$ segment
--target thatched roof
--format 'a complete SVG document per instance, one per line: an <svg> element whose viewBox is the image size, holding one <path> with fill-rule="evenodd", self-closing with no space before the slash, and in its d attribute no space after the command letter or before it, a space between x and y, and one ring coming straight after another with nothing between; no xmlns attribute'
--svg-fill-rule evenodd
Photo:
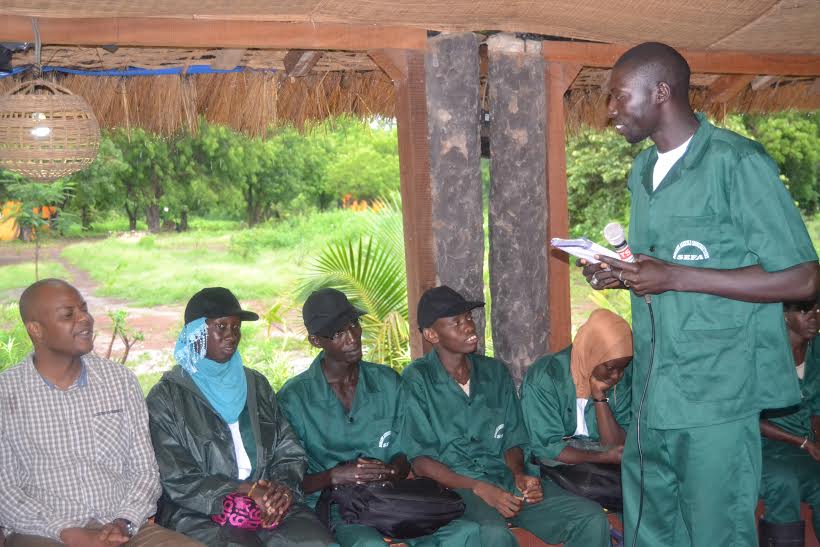
<svg viewBox="0 0 820 547"><path fill-rule="evenodd" d="M301 78L289 78L282 72L248 72L223 74L176 75L124 77L106 77L71 75L58 76L61 85L86 98L96 115L102 127L141 127L160 134L171 135L182 129L195 127L200 116L211 122L220 123L251 135L263 135L269 125L292 124L301 128L307 123L342 114L351 114L361 117L394 116L394 92L392 82L381 71L353 72L325 72ZM0 94L10 88L16 79L0 78Z"/></svg>

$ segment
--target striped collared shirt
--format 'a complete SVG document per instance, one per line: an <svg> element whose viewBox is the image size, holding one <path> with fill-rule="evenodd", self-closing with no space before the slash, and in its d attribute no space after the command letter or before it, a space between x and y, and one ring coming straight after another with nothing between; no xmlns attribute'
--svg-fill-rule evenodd
<svg viewBox="0 0 820 547"><path fill-rule="evenodd" d="M14 367L0 374L0 525L14 532L39 535L57 539L64 528L83 526L94 521L105 523L121 517L139 525L156 510L156 503L161 491L157 466L148 430L148 416L141 389L134 374L119 364L88 354L82 358L84 371L69 389L61 390L49 385L34 367L31 355Z"/></svg>

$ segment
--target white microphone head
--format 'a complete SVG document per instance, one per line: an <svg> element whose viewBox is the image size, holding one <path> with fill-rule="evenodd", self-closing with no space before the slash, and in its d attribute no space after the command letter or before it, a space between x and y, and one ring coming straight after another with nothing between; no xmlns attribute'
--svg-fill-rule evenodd
<svg viewBox="0 0 820 547"><path fill-rule="evenodd" d="M606 225L603 231L603 235L609 244L615 247L617 247L624 243L625 239L625 235L624 230L620 223L613 222Z"/></svg>

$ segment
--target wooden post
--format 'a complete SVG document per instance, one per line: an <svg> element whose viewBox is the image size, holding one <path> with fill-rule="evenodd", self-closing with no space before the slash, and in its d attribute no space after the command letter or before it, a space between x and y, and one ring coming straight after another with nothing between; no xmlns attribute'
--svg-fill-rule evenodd
<svg viewBox="0 0 820 547"><path fill-rule="evenodd" d="M416 313L419 298L425 290L436 285L436 273L432 229L432 210L427 118L424 50L414 50L382 49L369 51L371 57L393 80L396 91L396 111L400 164L400 177L404 232L408 293L411 356L416 359L429 350L429 345L423 339L418 329Z"/></svg>
<svg viewBox="0 0 820 547"><path fill-rule="evenodd" d="M484 256L483 203L481 176L479 128L479 45L477 37L471 33L441 34L428 40L428 49L426 54L428 123L430 139L430 171L432 190L432 224L438 283L453 288L470 300L484 300L483 274ZM479 340L479 352L484 349L485 316L483 307L472 311Z"/></svg>
<svg viewBox="0 0 820 547"><path fill-rule="evenodd" d="M495 356L507 363L516 382L520 382L527 366L547 351L548 315L547 261L546 238L547 233L546 168L546 114L544 68L540 42L522 40L510 35L498 34L487 39L489 59L491 179L489 208L491 316Z"/></svg>
<svg viewBox="0 0 820 547"><path fill-rule="evenodd" d="M568 196L566 174L566 147L564 101L564 94L582 68L580 65L552 62L547 62L545 68L545 83L547 99L547 129L546 134L548 226L546 245L552 237L566 237L569 229L568 208ZM548 347L550 352L559 351L571 343L571 312L569 270L570 266L566 254L553 251L549 252L548 265L549 313L549 336Z"/></svg>

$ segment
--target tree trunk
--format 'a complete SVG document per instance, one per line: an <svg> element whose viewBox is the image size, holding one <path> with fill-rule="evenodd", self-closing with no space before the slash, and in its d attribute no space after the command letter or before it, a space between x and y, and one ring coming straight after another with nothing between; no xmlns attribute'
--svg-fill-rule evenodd
<svg viewBox="0 0 820 547"><path fill-rule="evenodd" d="M180 215L179 230L181 232L187 231L189 229L188 220L188 214L186 210L183 210Z"/></svg>
<svg viewBox="0 0 820 547"><path fill-rule="evenodd" d="M40 243L40 238L36 236L35 241L35 281L39 281L39 265Z"/></svg>
<svg viewBox="0 0 820 547"><path fill-rule="evenodd" d="M159 206L156 204L150 204L146 209L146 220L148 227L149 232L155 233L159 232L160 228L160 221Z"/></svg>
<svg viewBox="0 0 820 547"><path fill-rule="evenodd" d="M246 217L249 228L256 224L257 213L256 212L256 206L252 190L248 189L245 193L246 203Z"/></svg>
<svg viewBox="0 0 820 547"><path fill-rule="evenodd" d="M132 209L125 205L125 209L129 220L129 230L133 232L137 230L137 208L136 206Z"/></svg>
<svg viewBox="0 0 820 547"><path fill-rule="evenodd" d="M88 206L83 206L81 210L81 224L83 229L86 230L90 228L90 212Z"/></svg>

